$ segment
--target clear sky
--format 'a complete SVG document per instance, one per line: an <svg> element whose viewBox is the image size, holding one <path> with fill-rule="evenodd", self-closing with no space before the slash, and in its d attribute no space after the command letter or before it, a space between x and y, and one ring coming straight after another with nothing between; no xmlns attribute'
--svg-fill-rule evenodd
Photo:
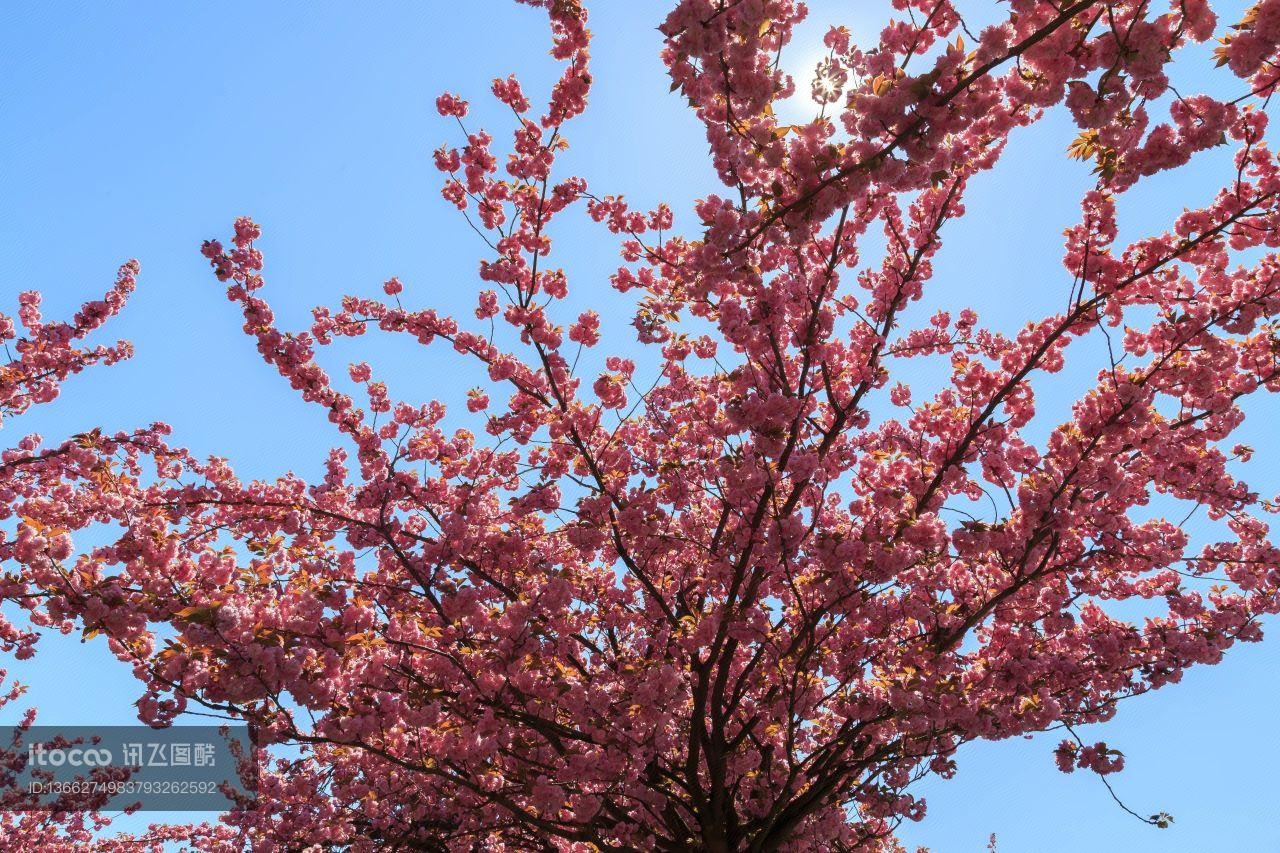
<svg viewBox="0 0 1280 853"><path fill-rule="evenodd" d="M515 71L540 92L552 74L543 14L504 0L349 3L75 2L0 4L0 310L10 310L20 289L43 289L50 316L62 317L107 288L120 261L137 256L144 266L138 294L106 334L132 339L138 351L133 361L73 379L58 401L6 425L5 443L34 430L54 440L95 425L119 430L163 419L174 427L174 441L202 454L227 455L243 477L316 472L334 437L320 410L302 404L257 354L198 251L202 238L227 235L234 216L250 213L264 225L269 297L287 328L306 324L311 306L334 303L343 293L373 294L391 274L407 283L406 300L462 315L472 303L483 245L439 195L429 151L457 134L431 107L444 88L482 102L490 79ZM1135 811L1173 813L1174 828L1158 831L1121 812L1094 775L1058 773L1051 757L1055 736L966 747L956 780L928 782L929 817L901 832L904 841L945 853L983 850L989 833L999 834L1002 853L1280 851L1276 666L1280 645L1233 649L1223 666L1193 671L1182 684L1126 704L1116 722L1082 733L1125 751L1129 768L1112 782ZM966 218L950 227L927 299L950 308L971 304L999 324L1014 328L1063 304L1069 283L1060 263L1063 228L1074 223L1089 169L1061 155L1074 131L1059 113L1016 137L998 170L973 182ZM716 189L700 127L668 85L658 55L665 3L598 0L591 7L595 87L589 112L573 124L563 168L584 175L595 193L624 193L642 207L668 200L683 223L690 200ZM49 638L32 663L13 667L48 723L123 723L132 720L136 686L101 643ZM596 225L569 221L555 235L576 301L599 308L619 349L633 347L622 298L607 288L616 245ZM404 397L458 399L477 377L454 368L446 355L395 342L360 341L336 352L331 367L367 357ZM1228 153L1218 150L1195 161L1192 168L1138 188L1121 208L1127 236L1157 227L1228 180ZM795 69L811 67L825 24L841 21L865 39L883 13L880 2L820 0L788 58ZM1278 409L1271 400L1254 413L1241 439L1257 447L1254 484L1274 491L1280 466L1266 426ZM1063 413L1097 366L1056 381L1046 399ZM1189 71L1177 82L1194 91L1200 77ZM501 114L480 109L504 133Z"/></svg>

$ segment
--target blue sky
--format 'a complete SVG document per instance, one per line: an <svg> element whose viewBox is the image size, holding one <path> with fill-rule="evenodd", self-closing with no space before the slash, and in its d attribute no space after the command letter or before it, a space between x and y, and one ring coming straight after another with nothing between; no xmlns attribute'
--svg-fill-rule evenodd
<svg viewBox="0 0 1280 853"><path fill-rule="evenodd" d="M50 316L64 316L108 286L118 263L133 256L144 263L139 293L106 334L132 339L139 351L133 361L71 380L60 400L7 425L6 443L31 430L54 440L97 424L119 430L163 419L174 427L174 440L198 453L227 455L245 477L317 472L333 436L322 412L299 402L258 355L197 250L203 238L226 235L235 216L249 213L264 225L269 297L286 327L301 327L315 304L332 304L344 293L374 294L389 275L401 276L410 302L464 315L479 284L474 268L484 246L441 198L429 151L457 134L431 107L444 88L472 97L493 128L506 130L499 113L482 106L489 79L515 71L540 92L552 74L543 15L505 0L468 3L54 3L0 5L0 307L11 309L18 290L43 289ZM1130 703L1112 724L1085 733L1125 751L1129 767L1113 784L1142 813L1169 810L1177 822L1165 832L1142 825L1114 805L1096 776L1058 773L1049 755L1056 737L970 745L961 752L958 779L925 785L930 807L925 823L904 827L903 840L944 853L981 850L994 831L1004 852L1280 850L1280 824L1270 821L1280 757L1274 673L1280 646L1239 646L1222 666L1193 671L1182 684ZM949 230L929 299L951 308L973 303L991 321L1010 328L1061 306L1069 284L1060 265L1062 229L1076 221L1078 196L1089 184L1088 169L1061 156L1074 131L1061 114L1016 136L1000 169L973 182L966 216ZM584 175L596 193L624 193L640 207L668 200L683 223L691 200L716 189L699 126L668 86L658 55L665 4L598 1L593 6L595 88L590 111L572 127L563 169ZM98 644L50 637L32 664L11 667L48 723L128 723L136 691L127 671ZM330 365L368 358L404 398L457 400L478 380L447 357L397 341L358 341L340 347ZM555 234L576 302L605 314L605 333L630 348L625 299L608 289L616 245L596 226L573 220ZM1122 224L1131 238L1206 198L1228 176L1226 151L1200 157L1190 170L1142 185L1122 206ZM787 57L793 69L811 68L825 23L843 22L865 38L879 4L823 1ZM1266 400L1241 437L1260 450L1252 471L1257 486L1276 486L1277 452L1267 446L1265 420L1278 410ZM1052 419L1092 380L1097 364L1049 385L1045 408ZM1203 81L1187 71L1184 93Z"/></svg>

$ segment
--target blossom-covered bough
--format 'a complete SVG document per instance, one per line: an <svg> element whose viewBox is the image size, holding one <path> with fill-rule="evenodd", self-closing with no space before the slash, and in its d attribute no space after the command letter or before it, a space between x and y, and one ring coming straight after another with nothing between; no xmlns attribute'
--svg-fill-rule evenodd
<svg viewBox="0 0 1280 853"><path fill-rule="evenodd" d="M163 449L164 426L107 436L98 428L55 446L45 446L39 435L28 435L0 453L0 520L21 516L15 536L0 528L0 563L21 566L21 572L6 572L0 579L4 599L29 609L34 617L25 625L0 612L0 650L20 660L32 657L40 628L50 624L40 606L44 597L73 595L79 580L62 565L73 553L70 528L81 529L99 519L118 520L128 505L125 486L141 473L140 457ZM120 310L135 287L140 265L132 261L120 267L113 287L101 299L85 303L70 322L48 322L42 317L40 295L32 290L19 294L16 318L0 312L0 427L35 406L56 399L63 381L95 364L109 365L133 355L129 343L87 346L82 343ZM233 837L225 826L156 826L141 836L126 834L104 837L111 820L103 795L63 795L52 802L29 794L20 775L26 763L24 741L31 743L36 713L29 708L11 723L14 739L0 744L0 842L8 850L64 850L95 849L105 852L161 853L180 843ZM0 667L0 712L22 699L25 687L8 681L8 673ZM123 778L110 771L84 780L106 782ZM82 601L101 592L79 586ZM104 511L93 504L105 496L111 505ZM65 519L69 528L44 523L54 518Z"/></svg>
<svg viewBox="0 0 1280 853"><path fill-rule="evenodd" d="M321 481L241 482L225 459L199 460L164 444L163 429L115 439L88 432L50 454L30 440L5 454L2 484L14 532L2 541L6 595L35 621L102 636L145 684L142 719L161 725L194 708L254 722L265 745L292 744L262 775L258 804L190 837L203 850L896 850L895 825L925 814L911 787L925 774L953 775L959 745L1057 728L1072 734L1055 753L1061 769L1119 770L1118 752L1074 738L1075 726L1110 719L1120 700L1177 681L1190 665L1217 663L1232 643L1260 639L1259 619L1280 609L1280 559L1264 517L1277 509L1237 476L1251 451L1233 441L1244 398L1280 388L1279 171L1264 138L1280 40L1280 0L1262 0L1240 20L1219 20L1206 2L1009 1L979 28L946 0L894 0L895 18L870 45L832 28L812 92L822 112L810 123L783 125L774 107L795 91L778 58L805 10L793 0L681 0L661 24L670 78L704 125L723 194L701 200L682 229L667 206L643 212L552 169L591 86L586 9L575 0L527 0L548 13L562 75L536 111L514 78L492 84L518 125L504 160L455 95L436 103L463 128L465 143L436 151L445 193L489 243L474 317L452 318L409 302L396 278L381 299L349 297L296 333L279 329L266 300L257 224L240 219L229 246L210 240L203 249L265 359L342 433ZM997 166L1007 139L1063 101L1081 132L1068 153L1093 162L1097 178L1065 240L1062 313L1032 319L1014 336L985 327L971 309L953 315L927 307L935 254L974 177ZM316 353L337 339L379 332L409 338L483 367L491 381L464 402L475 429L446 428L444 403L396 400L365 363L350 368L360 402L331 382ZM611 283L635 298L635 325L648 365L630 340L610 347L593 312L564 317L568 283L547 233L549 222L580 208L619 237L623 262ZM1234 147L1236 164L1213 199L1146 239L1117 243L1116 201L1138 183L1222 144ZM1092 334L1110 339L1110 361L1045 441L1031 439L1038 380L1078 363L1070 343ZM1235 100L1178 92L1167 77L1182 44L1211 40ZM900 382L905 358L941 362L950 379L924 395ZM1222 541L1194 541L1176 516L1147 506L1201 508ZM119 529L111 542L75 556L69 532L105 522ZM24 356L3 374L5 400L31 387ZM604 372L579 375L579 352L610 348ZM30 649L26 634L7 626L8 646Z"/></svg>

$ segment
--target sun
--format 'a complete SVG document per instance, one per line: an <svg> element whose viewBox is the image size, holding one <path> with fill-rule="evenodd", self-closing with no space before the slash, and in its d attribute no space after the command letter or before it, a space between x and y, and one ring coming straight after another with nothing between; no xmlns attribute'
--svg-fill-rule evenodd
<svg viewBox="0 0 1280 853"><path fill-rule="evenodd" d="M810 16L796 28L791 41L783 51L781 68L794 79L794 92L789 98L777 102L775 109L781 121L793 123L809 122L822 113L823 103L829 104L858 83L845 69L834 69L830 63L830 51L822 40L831 27L844 26L852 31L854 43L865 39L870 31L865 21L848 21L849 10L830 3L811 3Z"/></svg>

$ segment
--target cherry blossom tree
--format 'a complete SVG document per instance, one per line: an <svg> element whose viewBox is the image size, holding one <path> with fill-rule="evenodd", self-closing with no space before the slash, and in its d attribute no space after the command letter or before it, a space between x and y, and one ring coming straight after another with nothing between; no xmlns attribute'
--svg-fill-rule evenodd
<svg viewBox="0 0 1280 853"><path fill-rule="evenodd" d="M265 361L331 420L337 436L322 478L243 482L224 458L201 460L168 444L162 426L124 437L88 432L51 451L29 438L3 456L5 594L34 624L103 638L142 682L141 719L161 726L194 709L253 722L265 751L258 803L186 839L200 850L899 850L895 826L926 814L912 787L925 775L953 776L961 744L1061 729L1058 766L1109 775L1124 763L1114 748L1077 739L1076 726L1110 720L1120 700L1177 682L1189 666L1217 663L1233 643L1261 639L1260 619L1280 610L1280 556L1265 517L1278 509L1241 478L1251 451L1234 440L1246 397L1280 389L1280 172L1265 139L1267 102L1280 79L1280 0L1262 0L1240 20L1219 20L1206 1L1009 0L981 27L949 0L893 0L894 16L872 45L832 28L810 90L817 116L785 125L777 106L796 91L779 58L806 10L795 0L679 0L661 24L672 87L702 122L723 192L700 200L682 224L667 205L641 211L554 168L591 88L587 10L576 0L524 0L546 11L561 75L537 109L514 77L493 81L491 94L515 116L510 146L469 122L467 101L445 94L436 103L461 136L435 152L445 195L486 242L474 317L444 317L391 278L381 299L349 296L299 331L281 329L268 303L258 224L241 218L230 241L202 247ZM1096 180L1064 242L1061 310L1006 335L967 309L954 314L928 307L935 257L973 182L997 167L1009 137L1064 103L1080 133L1065 155L1092 162ZM482 368L489 381L455 405L396 399L367 363L350 366L351 385L330 379L318 354L337 340L371 334L405 337ZM565 311L569 283L548 225L581 211L617 237L622 258L611 284L633 298L636 342L603 340L598 315ZM66 345L117 307L133 281L130 267L109 299L70 326L42 327L24 296L26 334L0 385L6 415L51 394L56 379L121 350L74 351ZM1117 202L1137 184L1225 144L1235 165L1209 203L1130 243L1118 242ZM1176 91L1168 78L1184 45L1218 38L1216 74L1238 89L1232 100ZM1035 432L1038 382L1069 368L1097 377L1061 422ZM1222 539L1198 541L1167 507L1201 508ZM948 381L921 392L900 380L919 361L940 363ZM70 536L92 524L117 530L109 543L77 552ZM1111 356L1099 369L1073 341L1102 337ZM29 654L34 633L5 623L6 648Z"/></svg>

